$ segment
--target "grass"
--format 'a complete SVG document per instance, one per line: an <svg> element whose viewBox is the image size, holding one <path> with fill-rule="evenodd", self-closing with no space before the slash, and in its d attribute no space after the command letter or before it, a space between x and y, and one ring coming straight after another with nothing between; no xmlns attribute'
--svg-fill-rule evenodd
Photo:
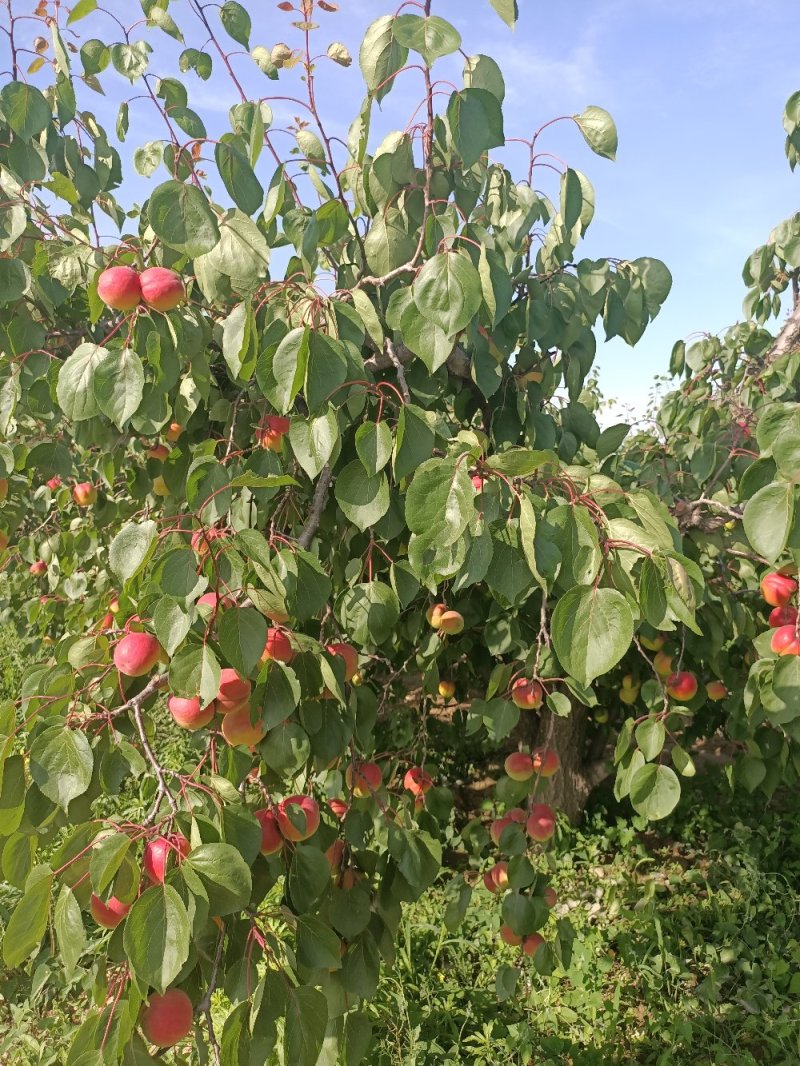
<svg viewBox="0 0 800 1066"><path fill-rule="evenodd" d="M553 881L560 897L556 913L568 916L577 933L570 965L544 979L527 962L514 994L498 1002L497 979L520 960L499 941L499 902L478 885L460 929L449 934L441 921L448 898L444 883L404 911L394 967L385 969L376 998L368 1007L376 1040L363 1066L625 1066L636 1063L645 1066L797 1066L800 1060L800 830L794 797L784 792L769 806L741 792L731 798L722 770L714 767L684 785L684 797L674 817L649 827L617 816L618 806L597 800L582 829L561 834L552 856ZM79 968L69 982L40 965L31 976L20 970L4 974L0 965L0 1062L23 1066L53 1066L67 1062L68 1034L92 997L93 972ZM0 698L17 691L24 663L11 633L0 631L6 652L0 663ZM19 894L0 884L0 928ZM464 749L453 754L453 772L465 771L473 753Z"/></svg>
<svg viewBox="0 0 800 1066"><path fill-rule="evenodd" d="M481 886L476 889L462 926L452 934L441 924L446 892L438 887L404 912L394 968L385 970L375 1001L369 1006L376 1042L366 1061L371 1066L620 1066L689 1066L796 1066L800 1059L800 828L789 796L765 810L761 802L740 797L733 804L719 769L694 782L678 814L667 822L641 829L596 810L582 830L562 836L553 863L561 913L568 913L577 933L570 967L542 979L527 965L514 995L499 1004L495 984L500 967L518 962L515 952L498 941L499 905ZM17 973L9 980L0 978L0 1061L20 1066L48 1066L66 1061L66 1017L74 1024L91 989L91 973L58 987Z"/></svg>
<svg viewBox="0 0 800 1066"><path fill-rule="evenodd" d="M606 1066L610 1064L705 1064L795 1066L800 1060L800 930L797 920L800 885L800 833L793 807L764 810L762 802L739 798L732 804L720 770L696 782L676 817L640 833L621 819L610 825L601 810L561 845L555 868L561 909L568 912L578 934L569 968L542 979L529 966L515 996L498 1005L495 984L498 968L518 960L498 939L498 905L479 887L458 934L442 934L442 896L433 893L405 912L395 969L386 973L372 1009L378 1043L370 1062L380 1066L486 1066L500 1062L525 1066Z"/></svg>

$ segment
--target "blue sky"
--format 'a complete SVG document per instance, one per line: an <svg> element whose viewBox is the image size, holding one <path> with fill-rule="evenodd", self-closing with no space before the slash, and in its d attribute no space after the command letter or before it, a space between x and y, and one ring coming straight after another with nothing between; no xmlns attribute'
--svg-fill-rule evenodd
<svg viewBox="0 0 800 1066"><path fill-rule="evenodd" d="M797 209L797 174L791 175L783 153L782 109L788 96L800 86L797 64L797 35L792 13L781 0L607 0L601 5L579 0L559 5L520 0L521 18L513 35L483 0L434 0L433 12L453 22L462 33L464 51L491 54L507 76L506 136L527 135L553 116L580 112L588 103L603 106L615 116L621 142L616 164L592 155L571 122L553 126L539 143L587 174L596 188L597 213L581 250L583 255L633 258L646 253L663 259L673 272L674 289L660 315L634 350L617 340L598 349L602 391L641 412L656 374L665 373L673 341L699 330L718 331L741 316L743 261L776 223ZM318 99L329 132L344 136L364 93L356 61L350 69L320 67ZM339 14L320 15L319 52L332 40L343 40L356 58L363 29L376 17L395 8L391 0L341 0ZM190 102L206 119L210 135L227 126L226 112L237 99L216 57L214 74L207 84L187 73ZM300 35L272 0L250 2L254 26L250 44L300 43ZM421 75L410 71L385 100L378 130L406 127L421 94ZM283 73L278 83L265 79L245 54L234 62L251 97L302 90L297 73ZM161 132L147 103L132 106L128 151ZM181 47L164 35L149 32L148 40L159 43L150 63L153 74L174 74ZM120 39L109 18L98 12L74 25L83 38ZM114 113L102 98L90 93L84 103L113 128ZM497 153L516 175L523 177L522 154L513 146ZM130 23L138 6L130 0L110 0L108 7ZM126 91L126 83L110 70L102 76L110 97ZM182 27L193 24L185 0L174 0L171 9ZM460 80L461 60L442 60L440 77ZM276 126L284 125L299 109L275 103ZM164 177L163 170L135 191L139 198Z"/></svg>

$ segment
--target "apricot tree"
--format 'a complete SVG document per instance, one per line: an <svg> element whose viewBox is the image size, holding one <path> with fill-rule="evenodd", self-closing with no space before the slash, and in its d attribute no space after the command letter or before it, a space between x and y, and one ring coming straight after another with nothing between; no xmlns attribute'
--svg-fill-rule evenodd
<svg viewBox="0 0 800 1066"><path fill-rule="evenodd" d="M2 875L21 895L3 934L3 963L80 974L93 1002L73 1038L70 1062L151 1062L147 1046L197 1045L202 1062L268 1062L278 1041L292 1066L363 1061L371 1038L361 1003L375 992L382 960L392 961L401 908L435 881L451 826L452 795L429 758L428 725L436 695L471 694L456 723L491 749L516 744L491 828L468 827L473 875L455 877L445 921L456 927L488 850L507 855L484 878L502 897L503 938L545 974L570 956L569 922L555 918L543 849L556 828L556 806L575 814L594 777L585 771L591 715L606 708L623 675L626 706L643 699L638 715L620 722L621 793L647 818L671 812L692 761L677 740L691 709L702 714L707 689L691 683L679 652L667 684L632 676L667 634L725 680L702 646L696 611L712 579L668 505L684 460L717 469L710 429L694 452L666 456L668 493L646 438L622 450L629 426L599 429L587 380L596 355L595 325L635 345L669 293L671 274L656 258L580 260L575 251L595 212L591 181L542 149L545 127L522 132L527 164L517 180L504 164L503 73L488 55L462 53L460 33L425 4L408 4L370 24L357 58L366 96L344 139L321 113L321 85L357 76L327 0L285 0L269 11L268 32L235 0L218 5L146 1L130 26L93 0L72 7L41 0L32 19L5 11L10 73L0 92L0 322L3 593L8 610L39 656L18 700L0 708ZM598 155L613 159L618 139L611 116L594 104L566 120ZM374 138L379 106L400 81L419 88L420 104L403 129ZM376 748L382 722L412 685L420 692L412 736L391 751ZM225 128L191 101L203 84L232 100ZM93 93L103 111L118 104L113 134L88 110ZM515 0L490 0L511 26ZM507 995L519 970L502 975Z"/></svg>

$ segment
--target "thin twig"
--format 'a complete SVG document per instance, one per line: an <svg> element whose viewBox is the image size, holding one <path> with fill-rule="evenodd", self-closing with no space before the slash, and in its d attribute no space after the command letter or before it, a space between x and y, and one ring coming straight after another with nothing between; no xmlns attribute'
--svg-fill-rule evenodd
<svg viewBox="0 0 800 1066"><path fill-rule="evenodd" d="M406 403L410 403L411 399L403 367L396 350L393 342L390 338L386 338L385 343L385 349L397 373L398 381L403 397Z"/></svg>
<svg viewBox="0 0 800 1066"><path fill-rule="evenodd" d="M143 700L144 693L149 689L153 692L159 686L154 683L164 681L166 674L155 680L130 701L130 707L145 754L152 767L158 783L158 791L152 808L142 825L147 825L155 818L162 798L166 798L174 814L178 814L178 808L174 798L166 783L163 770L154 753L149 743L143 721L141 704Z"/></svg>
<svg viewBox="0 0 800 1066"><path fill-rule="evenodd" d="M311 509L305 525L297 539L298 545L304 549L308 548L319 526L323 512L327 502L332 475L330 464L326 464L320 473L313 496Z"/></svg>
<svg viewBox="0 0 800 1066"><path fill-rule="evenodd" d="M221 1050L215 1035L211 1010L211 998L216 987L225 937L224 928L219 934L208 987L205 994L195 1008L195 1015L205 1014L207 1025L209 1046L213 1054L216 1066L221 1066Z"/></svg>

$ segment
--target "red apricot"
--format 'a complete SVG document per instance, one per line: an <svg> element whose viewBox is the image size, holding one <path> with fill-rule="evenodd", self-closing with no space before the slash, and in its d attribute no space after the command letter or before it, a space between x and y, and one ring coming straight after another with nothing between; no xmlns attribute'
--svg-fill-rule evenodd
<svg viewBox="0 0 800 1066"><path fill-rule="evenodd" d="M269 856L278 853L283 846L283 839L276 814L271 809L261 809L254 812L255 817L260 823L262 834L260 850L262 855Z"/></svg>
<svg viewBox="0 0 800 1066"><path fill-rule="evenodd" d="M280 802L277 809L278 824L285 839L295 842L306 840L314 834L319 826L320 816L319 806L312 797L305 795L293 795Z"/></svg>
<svg viewBox="0 0 800 1066"><path fill-rule="evenodd" d="M97 894L92 893L90 900L90 912L97 924L106 929L114 929L122 922L130 909L131 905L123 903L113 896L104 902Z"/></svg>
<svg viewBox="0 0 800 1066"><path fill-rule="evenodd" d="M541 706L543 699L543 691L539 683L533 680L523 677L517 679L512 686L511 695L512 701L519 709L537 709Z"/></svg>
<svg viewBox="0 0 800 1066"><path fill-rule="evenodd" d="M221 713L226 714L231 711L237 710L250 700L251 684L249 680L241 678L237 671L231 668L223 668L220 673L220 678L216 700L217 706Z"/></svg>
<svg viewBox="0 0 800 1066"><path fill-rule="evenodd" d="M344 660L345 666L345 681L351 681L358 668L358 653L354 647L347 643L334 643L326 645L326 650L329 654L339 656Z"/></svg>
<svg viewBox="0 0 800 1066"><path fill-rule="evenodd" d="M291 662L294 656L294 650L286 633L278 628L269 627L267 634L266 642L261 662L275 661L287 664Z"/></svg>
<svg viewBox="0 0 800 1066"><path fill-rule="evenodd" d="M128 266L114 266L103 271L99 276L97 286L97 294L100 300L107 306L117 310L129 311L136 307L140 301L142 292L139 276L135 270Z"/></svg>
<svg viewBox="0 0 800 1066"><path fill-rule="evenodd" d="M164 883L170 858L178 865L187 857L191 849L190 841L181 834L171 834L166 836L160 836L147 843L144 850L142 864L142 871L152 883Z"/></svg>
<svg viewBox="0 0 800 1066"><path fill-rule="evenodd" d="M169 697L167 704L169 710L173 718L178 725L190 731L195 731L208 725L214 717L216 709L213 701L204 707L201 706L199 697L189 698L182 698L173 695Z"/></svg>
<svg viewBox="0 0 800 1066"><path fill-rule="evenodd" d="M772 651L779 655L796 655L800 654L800 639L798 636L795 625L786 625L775 629L773 632L771 640L771 647Z"/></svg>
<svg viewBox="0 0 800 1066"><path fill-rule="evenodd" d="M548 840L554 833L556 822L556 815L551 806L540 803L532 805L526 825L527 834L534 840L540 842Z"/></svg>
<svg viewBox="0 0 800 1066"><path fill-rule="evenodd" d="M89 481L76 484L73 488L72 493L74 501L78 506L84 507L89 506L95 503L97 499L97 490Z"/></svg>
<svg viewBox="0 0 800 1066"><path fill-rule="evenodd" d="M760 583L762 595L766 602L773 607L779 607L786 606L797 591L797 583L793 578L776 572L765 574Z"/></svg>
<svg viewBox="0 0 800 1066"><path fill-rule="evenodd" d="M114 663L120 674L130 677L139 677L149 673L162 656L163 651L157 639L152 634L141 632L129 632L115 645L113 655Z"/></svg>
<svg viewBox="0 0 800 1066"><path fill-rule="evenodd" d="M232 746L242 745L252 748L263 739L267 731L260 719L254 724L251 722L249 701L238 707L225 712L222 722L221 731L226 741Z"/></svg>
<svg viewBox="0 0 800 1066"><path fill-rule="evenodd" d="M423 796L433 785L433 778L421 767L412 767L406 773L404 777L404 787L415 796Z"/></svg>
<svg viewBox="0 0 800 1066"><path fill-rule="evenodd" d="M179 988L167 989L163 995L152 993L140 1015L140 1025L145 1038L151 1043L159 1047L171 1047L183 1040L191 1032L193 1024L193 1006L187 994Z"/></svg>
<svg viewBox="0 0 800 1066"><path fill-rule="evenodd" d="M698 688L698 683L693 673L686 671L680 671L671 674L667 679L666 684L666 691L669 696L681 702L688 702L693 699L697 692Z"/></svg>
<svg viewBox="0 0 800 1066"><path fill-rule="evenodd" d="M355 767L351 764L346 767L345 778L346 784L356 798L364 798L368 797L378 790L382 784L382 772L380 766L373 762L362 762Z"/></svg>
<svg viewBox="0 0 800 1066"><path fill-rule="evenodd" d="M143 271L139 279L141 288L141 294L146 303L155 310L166 312L178 306L186 300L186 293L184 283L175 271L162 267L152 267Z"/></svg>
<svg viewBox="0 0 800 1066"><path fill-rule="evenodd" d="M548 778L554 775L560 768L560 760L556 752L548 748L539 748L533 752L532 758L534 771L540 776L544 778Z"/></svg>

